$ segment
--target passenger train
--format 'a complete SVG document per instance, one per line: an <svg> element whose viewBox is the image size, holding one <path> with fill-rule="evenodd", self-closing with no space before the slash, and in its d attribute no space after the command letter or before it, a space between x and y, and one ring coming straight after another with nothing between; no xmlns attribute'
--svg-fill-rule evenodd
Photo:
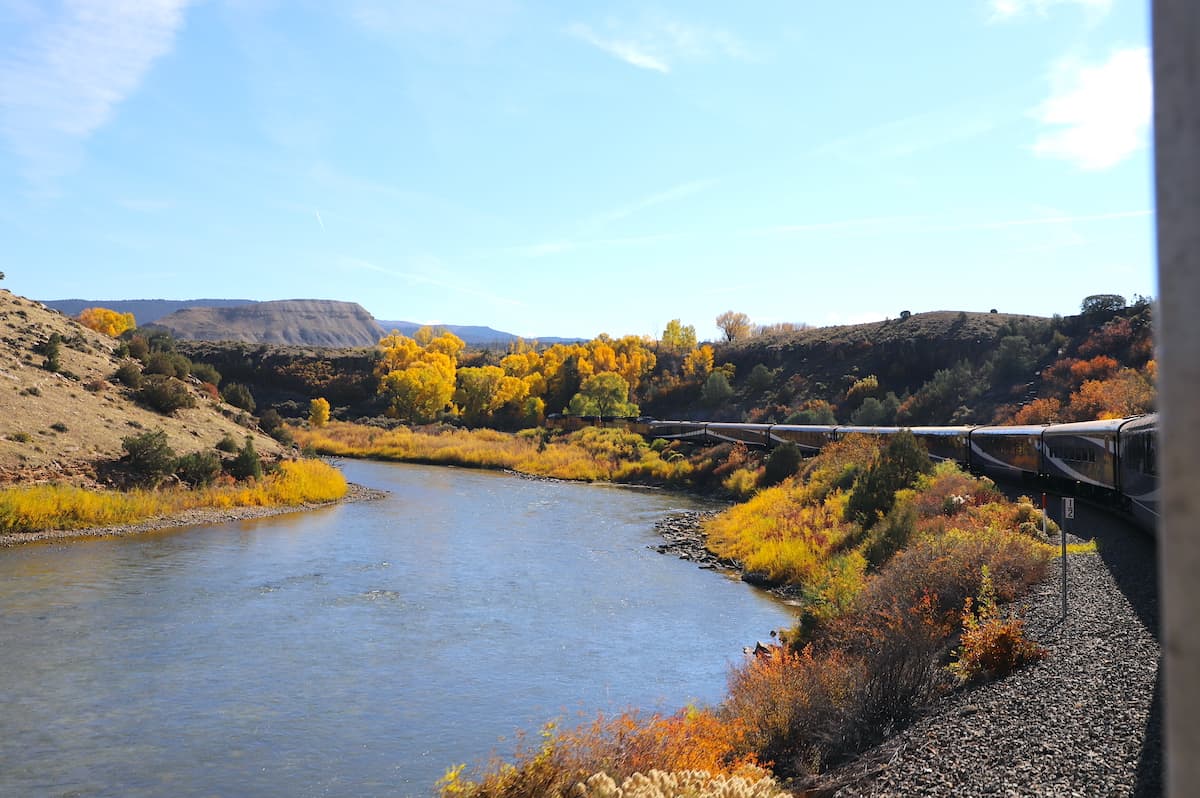
<svg viewBox="0 0 1200 798"><path fill-rule="evenodd" d="M1110 420L1044 425L1008 426L879 426L873 427L657 420L649 418L591 417L554 414L547 417L547 426L571 430L585 426L613 426L629 428L653 439L676 440L705 444L732 442L768 449L787 442L796 445L806 457L817 454L826 444L852 434L890 435L907 428L936 460L951 460L968 470L1000 479L1040 481L1046 488L1114 503L1131 514L1139 525L1153 532L1159 517L1157 465L1157 414Z"/></svg>

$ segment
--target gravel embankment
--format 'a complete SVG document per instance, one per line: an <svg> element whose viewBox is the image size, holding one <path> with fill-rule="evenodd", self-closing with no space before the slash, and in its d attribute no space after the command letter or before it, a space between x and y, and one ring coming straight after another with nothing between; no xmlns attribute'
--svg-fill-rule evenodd
<svg viewBox="0 0 1200 798"><path fill-rule="evenodd" d="M1029 634L1049 651L1047 659L999 682L952 694L933 706L923 718L851 763L832 771L807 795L849 798L916 796L1161 796L1161 698L1159 694L1160 650L1157 638L1157 574L1153 541L1121 522L1085 507L1076 528L1097 539L1100 553L1069 555L1069 619L1061 621L1060 575L1056 561L1047 580L1009 610L1024 616Z"/></svg>

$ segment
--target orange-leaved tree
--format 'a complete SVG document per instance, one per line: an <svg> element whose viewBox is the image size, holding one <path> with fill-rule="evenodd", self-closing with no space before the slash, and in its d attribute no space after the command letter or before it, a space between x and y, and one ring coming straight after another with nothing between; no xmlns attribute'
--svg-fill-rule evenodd
<svg viewBox="0 0 1200 798"><path fill-rule="evenodd" d="M123 332L136 328L135 319L133 313L122 313L102 307L83 308L78 317L78 322L91 329L114 338L119 337Z"/></svg>

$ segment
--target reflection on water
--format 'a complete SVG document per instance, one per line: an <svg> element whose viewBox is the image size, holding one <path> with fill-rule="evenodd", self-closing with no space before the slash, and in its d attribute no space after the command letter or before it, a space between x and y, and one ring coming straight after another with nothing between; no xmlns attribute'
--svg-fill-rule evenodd
<svg viewBox="0 0 1200 798"><path fill-rule="evenodd" d="M348 479L392 492L384 501L133 538L0 550L0 795L229 796L424 796L447 766L509 750L513 731L602 709L672 707L719 699L728 667L745 644L790 621L787 609L741 584L652 551L654 519L689 501L655 492L535 481L455 469L348 462Z"/></svg>

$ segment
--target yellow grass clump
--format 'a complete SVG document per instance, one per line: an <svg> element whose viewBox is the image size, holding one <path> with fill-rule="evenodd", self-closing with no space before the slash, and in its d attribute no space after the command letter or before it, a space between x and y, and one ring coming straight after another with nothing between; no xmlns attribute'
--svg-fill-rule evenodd
<svg viewBox="0 0 1200 798"><path fill-rule="evenodd" d="M53 529L78 529L126 524L197 508L247 506L285 506L332 501L345 495L347 488L346 480L336 468L317 460L283 461L278 471L252 483L217 486L198 490L175 487L161 490L97 491L66 485L40 485L0 489L0 532L26 532Z"/></svg>
<svg viewBox="0 0 1200 798"><path fill-rule="evenodd" d="M774 779L767 776L752 778L737 776L713 775L704 771L686 771L670 773L659 770L652 770L647 773L636 773L623 780L620 785L605 773L597 773L575 786L571 792L571 798L676 798L683 796L690 798L783 798L792 794L782 790Z"/></svg>

